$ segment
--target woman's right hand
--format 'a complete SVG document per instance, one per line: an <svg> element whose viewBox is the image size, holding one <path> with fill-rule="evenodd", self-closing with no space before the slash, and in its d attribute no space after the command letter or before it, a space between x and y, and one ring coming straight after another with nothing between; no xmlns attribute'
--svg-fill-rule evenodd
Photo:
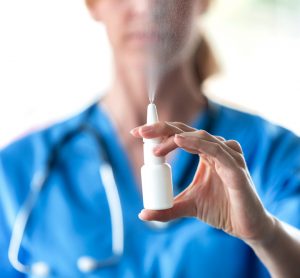
<svg viewBox="0 0 300 278"><path fill-rule="evenodd" d="M139 217L143 220L149 221L153 220L162 221L167 221L182 217L196 217L210 225L223 230L227 233L246 241L264 241L272 232L274 225L273 217L267 213L254 189L253 183L248 171L241 147L237 141L231 140L226 141L223 137L214 136L203 130L197 130L182 123L176 122L161 122L151 125L146 125L136 128L131 131L132 135L138 138L151 138L162 137L162 142L154 149L154 153L159 156L165 156L170 152L177 148L181 148L190 153L200 156L199 164L191 184L175 198L173 207L169 209L160 211L144 210L140 213Z"/></svg>

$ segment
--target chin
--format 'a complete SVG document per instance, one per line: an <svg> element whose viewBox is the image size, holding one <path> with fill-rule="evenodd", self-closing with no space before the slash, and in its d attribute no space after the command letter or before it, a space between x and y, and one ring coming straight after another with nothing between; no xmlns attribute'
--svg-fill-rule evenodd
<svg viewBox="0 0 300 278"><path fill-rule="evenodd" d="M144 69L147 63L147 54L145 50L135 49L130 49L125 51L124 48L120 54L119 52L118 58L122 60L125 64L138 69Z"/></svg>

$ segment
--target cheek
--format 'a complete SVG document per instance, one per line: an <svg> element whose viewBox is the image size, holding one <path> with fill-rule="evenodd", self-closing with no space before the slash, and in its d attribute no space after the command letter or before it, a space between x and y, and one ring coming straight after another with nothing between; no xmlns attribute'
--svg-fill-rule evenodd
<svg viewBox="0 0 300 278"><path fill-rule="evenodd" d="M112 1L107 1L102 3L101 10L102 16L101 20L105 27L108 38L113 49L116 50L120 48L122 48L122 41L124 36L125 30L125 23L121 13L118 10L118 6L117 8L115 4L114 6Z"/></svg>
<svg viewBox="0 0 300 278"><path fill-rule="evenodd" d="M155 56L158 60L165 59L176 59L181 57L181 56L187 48L189 44L190 38L192 37L193 29L196 26L195 21L196 23L197 14L195 10L196 0L177 0L161 1L161 0L156 2L156 5L153 9L151 17L154 24L159 28L161 32L162 40L157 44L153 46L150 50L155 58Z"/></svg>
<svg viewBox="0 0 300 278"><path fill-rule="evenodd" d="M121 29L119 24L118 23L118 19L114 19L113 17L110 17L103 22L105 25L106 32L111 45L113 49L119 48L121 47L122 39L122 29Z"/></svg>
<svg viewBox="0 0 300 278"><path fill-rule="evenodd" d="M118 28L118 24L115 24L115 22L110 22L112 23L107 22L109 23L105 23L106 32L111 45L113 49L115 49L119 47L121 47L121 40L122 34L120 33L120 29Z"/></svg>
<svg viewBox="0 0 300 278"><path fill-rule="evenodd" d="M169 10L169 14L162 20L161 25L166 27L166 29L169 29L170 39L173 39L173 43L181 45L187 41L190 34L194 25L196 19L195 6L195 0L173 0L174 4L172 8Z"/></svg>

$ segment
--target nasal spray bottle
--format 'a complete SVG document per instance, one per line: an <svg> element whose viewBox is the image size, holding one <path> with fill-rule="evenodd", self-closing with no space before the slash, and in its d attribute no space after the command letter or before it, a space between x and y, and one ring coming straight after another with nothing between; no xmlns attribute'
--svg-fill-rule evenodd
<svg viewBox="0 0 300 278"><path fill-rule="evenodd" d="M170 208L173 206L173 196L172 177L170 164L166 163L165 157L161 157L154 155L153 150L154 147L161 143L161 139L159 138L147 139L143 138L144 146L144 164L141 169L142 184L143 198L144 208L152 210L162 210ZM158 116L156 106L152 101L148 106L147 111L147 124L153 124L158 122Z"/></svg>

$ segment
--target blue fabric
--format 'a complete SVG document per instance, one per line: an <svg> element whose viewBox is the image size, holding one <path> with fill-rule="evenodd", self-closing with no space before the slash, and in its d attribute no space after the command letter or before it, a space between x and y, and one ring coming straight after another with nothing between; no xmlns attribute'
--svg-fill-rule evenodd
<svg viewBox="0 0 300 278"><path fill-rule="evenodd" d="M137 216L142 208L142 198L129 161L128 155L118 140L116 132L107 115L98 105L94 104L79 115L41 131L36 132L10 145L0 152L0 277L23 277L10 267L7 257L7 250L13 224L17 213L29 191L30 183L35 172L43 170L53 149L65 134L77 128L82 122L86 122L98 131L107 145L107 152L111 160L118 186L124 218L125 240L124 255L118 264L98 270L88 275L81 274L76 267L78 257L86 255L101 259L111 257L111 228L108 204L98 170L102 159L98 154L97 146L93 137L86 133L79 133L67 144L60 149L58 157L32 214L25 233L20 254L20 261L30 264L37 261L46 261L53 270L51 277L209 277L270 277L250 248L241 241L207 225L195 219L183 219L173 222L164 229L157 229L139 220ZM280 219L300 228L300 139L288 130L269 123L261 118L210 102L210 109L200 114L191 125L199 129L208 128L210 133L239 141L242 145L248 166L258 193L266 208ZM177 149L172 166L175 193L184 189L189 183L197 166L198 157Z"/></svg>

